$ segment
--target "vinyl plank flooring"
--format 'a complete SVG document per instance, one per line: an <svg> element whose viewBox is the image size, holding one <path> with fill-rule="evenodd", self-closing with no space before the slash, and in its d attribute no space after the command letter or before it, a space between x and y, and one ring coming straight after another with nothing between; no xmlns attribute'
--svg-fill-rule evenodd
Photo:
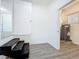
<svg viewBox="0 0 79 59"><path fill-rule="evenodd" d="M79 46L74 44L71 42L61 42L61 49L59 50L57 50L54 48L49 44L48 43L42 44L31 45L30 48L30 58L28 59L79 59ZM7 59L8 59L8 58L7 57Z"/></svg>

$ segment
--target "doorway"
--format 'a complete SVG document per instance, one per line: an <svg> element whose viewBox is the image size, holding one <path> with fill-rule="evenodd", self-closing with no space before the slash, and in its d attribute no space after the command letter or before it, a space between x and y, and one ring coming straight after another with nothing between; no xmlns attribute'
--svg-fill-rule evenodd
<svg viewBox="0 0 79 59"><path fill-rule="evenodd" d="M79 10L78 5L79 7L79 1L74 1L70 3L64 7L60 9L60 34L61 32L60 37L60 41L62 42L60 42L62 46L62 43L65 43L65 45L70 44L74 44L79 45L78 42L79 42L78 37L79 33L78 35L79 30L78 32L79 28L78 30L79 22Z"/></svg>

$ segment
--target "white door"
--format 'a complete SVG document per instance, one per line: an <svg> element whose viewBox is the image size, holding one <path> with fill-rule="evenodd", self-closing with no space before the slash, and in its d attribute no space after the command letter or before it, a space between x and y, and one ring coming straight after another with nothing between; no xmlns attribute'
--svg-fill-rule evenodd
<svg viewBox="0 0 79 59"><path fill-rule="evenodd" d="M20 35L30 35L31 33L31 20L32 22L31 17L32 7L32 3L25 1L15 0L14 4L15 2L14 7L14 30L15 34Z"/></svg>

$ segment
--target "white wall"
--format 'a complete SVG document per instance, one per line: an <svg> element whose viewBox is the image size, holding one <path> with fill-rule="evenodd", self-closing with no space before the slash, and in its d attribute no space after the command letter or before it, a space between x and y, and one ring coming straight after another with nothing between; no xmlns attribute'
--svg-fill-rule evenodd
<svg viewBox="0 0 79 59"><path fill-rule="evenodd" d="M71 39L73 43L79 45L79 23L75 24L71 24L70 32L71 36Z"/></svg>
<svg viewBox="0 0 79 59"><path fill-rule="evenodd" d="M31 39L31 43L35 44L44 43L48 43L48 42L50 38L50 32L49 34L50 28L50 23L49 18L48 7L40 4L37 4L33 3L32 6L32 32Z"/></svg>
<svg viewBox="0 0 79 59"><path fill-rule="evenodd" d="M40 2L40 4L37 0L37 2L34 0L32 2L32 28L30 38L27 40L28 39L24 39L28 41L29 39L30 44L36 44L45 43L49 43L54 47L58 49L60 48L60 28L59 21L59 17L58 12L59 14L59 8L65 4L69 2L69 0L62 0L64 1L57 0L53 2L52 0L51 1L50 5L46 3L42 4L43 2L40 0L39 0ZM15 21L14 25L15 27L14 28L14 32L18 32L18 30L22 30L23 32L24 28L23 26L25 25L21 24L21 22L26 23L24 22L26 21L23 22L23 19L27 16L22 15L24 14L23 10L24 12L23 5L25 9L26 8L27 10L26 5L28 8L28 4L27 6L28 3L20 4L19 4L16 2L18 6L15 8L17 11L15 11L14 16L15 16L14 20L15 18L14 23ZM19 10L20 12L21 13L18 12ZM27 14L27 11L26 12Z"/></svg>
<svg viewBox="0 0 79 59"><path fill-rule="evenodd" d="M0 41L1 39L1 13L0 15ZM0 9L1 7L1 0L0 1ZM0 10L0 12L1 12L1 11Z"/></svg>
<svg viewBox="0 0 79 59"><path fill-rule="evenodd" d="M33 4L32 9L33 7L32 11L33 9L32 14L32 22L33 20L32 25L32 32L31 39L31 43L35 43L33 44L38 43L36 44L41 43L47 43L45 42L49 43L54 47L58 49L60 48L60 28L59 21L59 17L58 12L59 14L59 8L65 4L69 2L70 1L64 0L65 1L61 1L57 0L59 1L53 1L49 2L52 3L50 5L45 3L44 4L44 5L40 3L38 4L34 4L37 2L33 1L33 2L32 6Z"/></svg>
<svg viewBox="0 0 79 59"><path fill-rule="evenodd" d="M39 5L34 3L31 5L32 4L27 2L27 1L22 3L22 1L20 2L21 1L17 2L19 1L15 1L14 17L14 30L15 34L19 33L21 35L19 32L26 31L25 28L25 26L28 26L23 24L27 22L24 20L29 19L29 16L28 18L29 15L30 17L31 15L27 14L31 11L27 11L30 9L27 8L32 8L32 12L31 14L32 14L32 17L32 18L30 18L31 20L32 19L32 21L30 22L32 22L31 26L32 24L31 28L32 26L31 33L28 37L28 34L26 37L25 35L23 36L17 36L17 35L14 37L20 37L20 38L25 40L26 42L30 42L30 44L37 44L44 43L48 43L49 37L48 39L50 29L48 28L50 27L49 24L50 22L47 20L49 19L48 12L48 7L40 4Z"/></svg>

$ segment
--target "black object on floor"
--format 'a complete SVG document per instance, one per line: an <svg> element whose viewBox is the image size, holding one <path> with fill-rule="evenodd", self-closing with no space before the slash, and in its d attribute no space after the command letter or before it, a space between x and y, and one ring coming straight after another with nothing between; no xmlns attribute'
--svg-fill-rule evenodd
<svg viewBox="0 0 79 59"><path fill-rule="evenodd" d="M11 54L11 50L13 45L17 43L19 40L19 38L15 38L11 40L0 47L0 55L10 56Z"/></svg>
<svg viewBox="0 0 79 59"><path fill-rule="evenodd" d="M15 38L13 39L0 47L0 55L4 55L8 57L10 57L16 59L24 59L29 58L29 43L24 43L24 41L20 41L20 39L19 38Z"/></svg>
<svg viewBox="0 0 79 59"><path fill-rule="evenodd" d="M11 57L17 58L21 56L19 55L21 55L24 43L24 41L19 41L13 49L11 53L12 56Z"/></svg>
<svg viewBox="0 0 79 59"><path fill-rule="evenodd" d="M22 56L20 57L25 58L29 58L29 43L25 43L23 47Z"/></svg>

